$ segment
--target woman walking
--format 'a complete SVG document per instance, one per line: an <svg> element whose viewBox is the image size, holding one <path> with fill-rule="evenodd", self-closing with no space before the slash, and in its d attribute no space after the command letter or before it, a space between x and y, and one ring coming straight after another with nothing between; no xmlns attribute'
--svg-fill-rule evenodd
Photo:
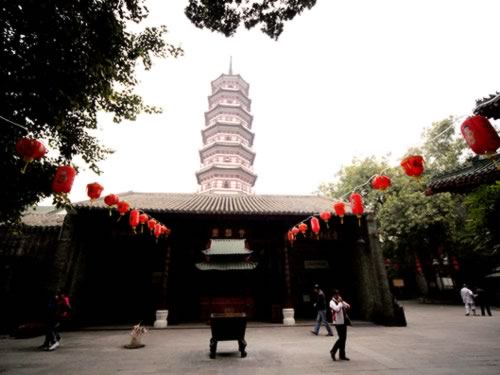
<svg viewBox="0 0 500 375"><path fill-rule="evenodd" d="M338 290L334 290L332 298L330 302L330 307L332 311L332 320L335 327L337 331L338 338L334 345L330 351L331 357L336 362L336 354L339 350L339 359L348 361L350 360L346 355L345 349L347 336L347 325L351 324L346 312L347 309L350 309L350 305L343 300Z"/></svg>

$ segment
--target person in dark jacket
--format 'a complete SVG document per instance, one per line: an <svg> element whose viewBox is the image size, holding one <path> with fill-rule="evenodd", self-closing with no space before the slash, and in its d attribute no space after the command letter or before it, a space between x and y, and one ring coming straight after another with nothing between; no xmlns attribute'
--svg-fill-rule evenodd
<svg viewBox="0 0 500 375"><path fill-rule="evenodd" d="M323 323L326 328L328 332L327 336L333 336L333 332L328 322L326 317L327 309L326 298L324 292L318 287L320 286L316 284L314 287L314 291L316 299L314 305L314 307L317 313L315 325L313 331L310 332L315 335L318 335L321 323Z"/></svg>
<svg viewBox="0 0 500 375"><path fill-rule="evenodd" d="M59 292L58 292L49 299L47 307L47 313L46 320L47 328L44 343L40 347L40 349L44 349L49 351L53 351L59 346L60 336L57 329L59 325L58 318L58 306L60 298Z"/></svg>
<svg viewBox="0 0 500 375"><path fill-rule="evenodd" d="M476 289L476 300L477 304L479 304L481 311L481 315L485 317L485 310L489 316L492 316L491 309L490 311L489 299L487 294L484 288L480 287Z"/></svg>

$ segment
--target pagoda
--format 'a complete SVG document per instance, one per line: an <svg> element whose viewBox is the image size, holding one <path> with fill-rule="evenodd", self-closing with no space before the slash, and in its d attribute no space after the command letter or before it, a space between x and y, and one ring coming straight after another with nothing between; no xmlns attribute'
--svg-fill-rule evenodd
<svg viewBox="0 0 500 375"><path fill-rule="evenodd" d="M251 114L251 101L248 96L249 92L249 84L243 80L239 74L233 74L231 59L228 74L223 74L211 82L212 93L208 98L209 108L205 115L205 126L202 131L203 146L200 150L201 167L196 173L197 181L200 186L200 193L242 194L252 194L257 176L253 170L253 164L255 157L255 153L252 149L255 134L251 131L253 118Z"/></svg>

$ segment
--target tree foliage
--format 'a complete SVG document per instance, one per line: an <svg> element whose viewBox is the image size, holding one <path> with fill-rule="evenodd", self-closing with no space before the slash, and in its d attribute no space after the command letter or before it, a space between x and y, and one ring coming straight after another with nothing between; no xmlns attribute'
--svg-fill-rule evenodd
<svg viewBox="0 0 500 375"><path fill-rule="evenodd" d="M283 31L285 22L291 20L306 9L310 9L316 4L316 0L259 0L255 1L245 0L189 0L189 3L185 10L185 14L191 21L195 25L200 28L207 28L213 31L221 32L226 36L232 36L242 23L248 30L261 24L261 30L271 38L276 39L280 36Z"/></svg>
<svg viewBox="0 0 500 375"><path fill-rule="evenodd" d="M462 240L467 247L477 252L489 255L496 255L500 254L500 184L497 180L496 184L480 187L475 191L467 195L464 202L468 213L467 218L462 236Z"/></svg>
<svg viewBox="0 0 500 375"><path fill-rule="evenodd" d="M467 148L464 138L455 136L455 130L453 126L455 120L452 116L441 121L433 123L431 127L424 130L423 136L424 142L422 147L422 151L425 156L427 175L443 172L457 167L463 159L468 153L466 152Z"/></svg>
<svg viewBox="0 0 500 375"><path fill-rule="evenodd" d="M0 222L16 222L25 207L34 204L50 194L50 183L57 164L70 163L78 155L93 171L100 172L97 163L111 152L90 133L97 127L97 111L113 112L116 123L125 119L134 120L139 112L155 113L160 109L145 104L140 96L133 92L137 83L136 70L141 62L145 69L151 69L153 58L171 56L175 57L182 53L182 49L165 42L166 27L149 27L137 32L130 31L130 24L139 24L147 17L148 12L143 0L76 0L72 1L58 0L39 1L33 0L15 1L2 1L0 9L0 80L2 89L0 93L0 115L26 127L28 132L3 122L0 134L0 164L3 175L5 191L0 208L2 215ZM19 173L22 164L15 152L16 141L23 136L39 137L47 142L56 155L32 164L24 175Z"/></svg>

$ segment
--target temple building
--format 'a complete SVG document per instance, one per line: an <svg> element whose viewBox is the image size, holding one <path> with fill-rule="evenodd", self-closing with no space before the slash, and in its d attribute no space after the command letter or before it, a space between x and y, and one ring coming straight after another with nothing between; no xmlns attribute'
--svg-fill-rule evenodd
<svg viewBox="0 0 500 375"><path fill-rule="evenodd" d="M240 75L232 73L232 63L230 63L229 73L221 75L211 83L212 93L208 98L209 109L205 114L205 126L202 131L203 146L200 151L201 167L196 174L197 180L200 186L200 192L210 192L230 194L251 194L257 177L253 170L253 164L255 157L255 153L252 149L254 137L252 130L251 100L249 98L249 84L242 79Z"/></svg>

